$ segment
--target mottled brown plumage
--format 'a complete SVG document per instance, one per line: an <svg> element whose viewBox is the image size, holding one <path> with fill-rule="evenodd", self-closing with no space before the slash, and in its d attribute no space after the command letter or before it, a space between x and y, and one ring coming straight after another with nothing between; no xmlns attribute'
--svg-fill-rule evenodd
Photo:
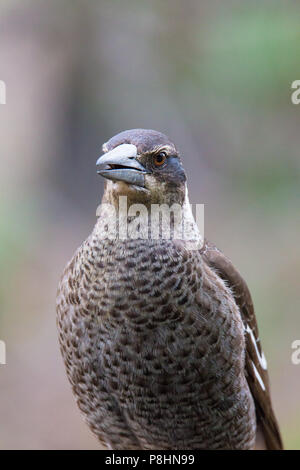
<svg viewBox="0 0 300 470"><path fill-rule="evenodd" d="M187 206L186 178L175 147L164 135L154 131L134 130L118 134L105 145L102 159L110 168L98 171L108 179L98 220L92 233L77 251L65 269L58 289L57 302L58 327L61 349L70 382L79 407L85 419L102 444L113 449L252 449L259 433L269 449L281 448L281 440L270 402L268 379L262 354L251 297L244 281L228 259L212 245L202 241ZM200 249L191 248L187 240L174 237L167 239L140 238L134 239L112 236L103 223L111 218L107 203L116 206L119 195L127 196L128 204L141 203L150 208L151 204L181 204L188 224L190 239L201 241Z"/></svg>

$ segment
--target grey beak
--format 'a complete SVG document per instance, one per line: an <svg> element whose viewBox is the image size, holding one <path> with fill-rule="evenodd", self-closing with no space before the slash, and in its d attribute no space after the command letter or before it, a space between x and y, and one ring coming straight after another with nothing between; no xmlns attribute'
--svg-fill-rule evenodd
<svg viewBox="0 0 300 470"><path fill-rule="evenodd" d="M97 160L96 165L106 167L98 169L97 173L106 178L115 181L123 181L129 184L132 184L144 187L145 179L144 175L148 172L143 165L140 164L136 158L137 156L137 149L135 145L129 144L121 144L103 155ZM111 166L108 169L107 166Z"/></svg>

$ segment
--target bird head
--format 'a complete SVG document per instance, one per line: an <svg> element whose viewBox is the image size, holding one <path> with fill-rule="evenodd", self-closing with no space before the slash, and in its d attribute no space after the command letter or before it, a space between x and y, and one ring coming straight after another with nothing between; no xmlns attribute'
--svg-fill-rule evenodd
<svg viewBox="0 0 300 470"><path fill-rule="evenodd" d="M127 196L129 201L142 203L147 205L152 204L183 204L185 196L186 175L180 160L178 152L174 144L163 134L154 130L134 129L122 132L113 137L103 145L104 154L97 160L97 173L108 180L105 188L104 199L111 203L117 200L118 196Z"/></svg>

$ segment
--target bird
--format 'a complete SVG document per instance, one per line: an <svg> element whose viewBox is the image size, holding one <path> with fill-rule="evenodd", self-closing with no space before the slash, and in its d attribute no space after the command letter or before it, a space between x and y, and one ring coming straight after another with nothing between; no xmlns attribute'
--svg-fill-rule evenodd
<svg viewBox="0 0 300 470"><path fill-rule="evenodd" d="M187 178L182 157L172 141L161 132L144 129L133 129L118 133L103 145L103 154L97 161L97 173L105 179L104 195L97 211L97 221L94 228L66 266L59 283L56 304L59 342L68 377L78 406L84 419L103 447L112 450L181 450L226 449L239 450L260 449L279 450L283 448L279 427L272 407L266 359L262 350L252 299L246 283L231 261L212 243L203 237L193 217L188 198ZM181 220L171 215L169 236L163 235L161 218L153 220L148 214L152 208L175 206L182 210ZM179 230L180 220L186 222L187 234ZM125 212L120 210L120 199L125 207Z"/></svg>

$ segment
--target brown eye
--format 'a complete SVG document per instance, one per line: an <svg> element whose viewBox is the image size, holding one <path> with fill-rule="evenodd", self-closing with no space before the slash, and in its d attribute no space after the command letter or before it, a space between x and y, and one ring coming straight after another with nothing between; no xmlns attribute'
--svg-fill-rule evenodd
<svg viewBox="0 0 300 470"><path fill-rule="evenodd" d="M159 167L163 165L165 162L167 158L166 152L160 152L159 154L155 155L153 160L155 165L155 166Z"/></svg>

